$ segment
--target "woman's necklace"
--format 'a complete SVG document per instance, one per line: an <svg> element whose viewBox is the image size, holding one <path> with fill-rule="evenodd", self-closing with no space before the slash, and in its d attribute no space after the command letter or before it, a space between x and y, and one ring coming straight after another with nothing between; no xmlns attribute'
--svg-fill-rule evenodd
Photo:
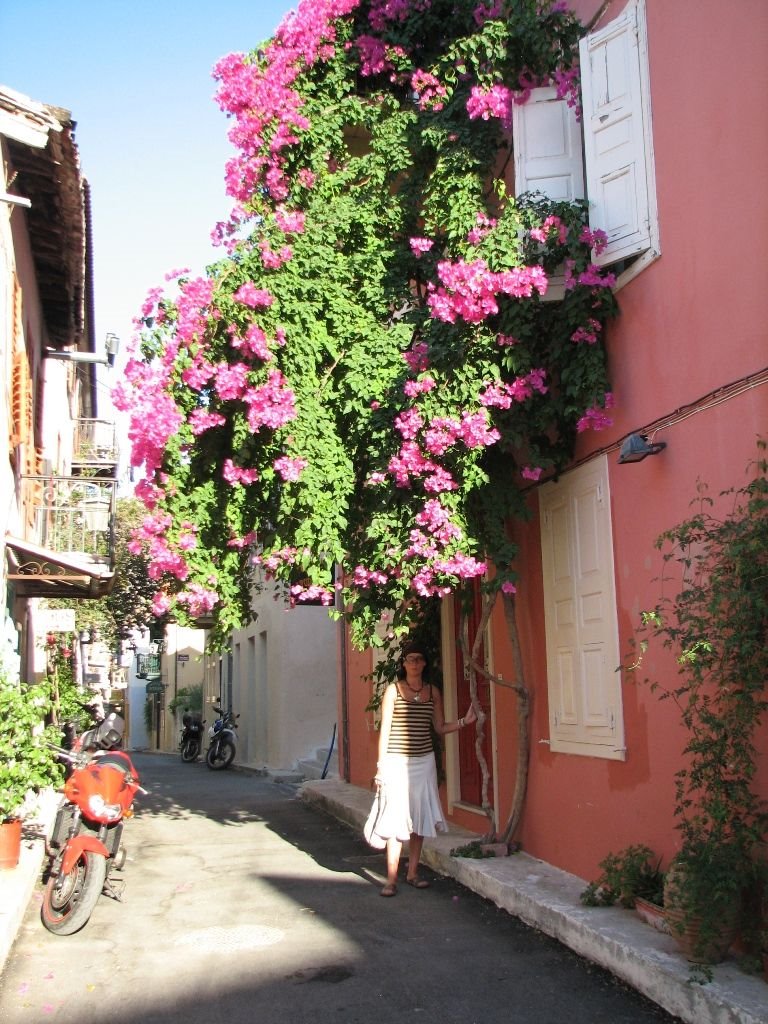
<svg viewBox="0 0 768 1024"><path fill-rule="evenodd" d="M420 694L424 688L425 683L422 683L418 690L416 690L406 681L406 686L414 695L413 702L421 702Z"/></svg>

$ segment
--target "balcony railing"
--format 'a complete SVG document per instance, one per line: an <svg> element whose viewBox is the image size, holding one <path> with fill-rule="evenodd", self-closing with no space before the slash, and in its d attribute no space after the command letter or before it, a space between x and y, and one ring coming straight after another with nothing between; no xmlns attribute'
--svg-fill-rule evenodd
<svg viewBox="0 0 768 1024"><path fill-rule="evenodd" d="M25 525L24 540L58 554L83 557L89 562L113 567L114 560L116 493L117 480L97 477L26 476L21 479L21 512Z"/></svg>
<svg viewBox="0 0 768 1024"><path fill-rule="evenodd" d="M119 459L119 451L115 423L107 420L82 418L75 421L75 428L73 444L73 467L87 467L97 470L112 470L117 466Z"/></svg>

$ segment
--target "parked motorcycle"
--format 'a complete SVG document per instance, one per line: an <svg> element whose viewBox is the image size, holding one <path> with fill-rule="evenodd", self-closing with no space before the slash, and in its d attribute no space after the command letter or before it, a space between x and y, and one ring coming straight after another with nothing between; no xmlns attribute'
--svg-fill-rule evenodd
<svg viewBox="0 0 768 1024"><path fill-rule="evenodd" d="M123 868L126 855L121 843L123 819L132 816L134 798L137 792L147 792L140 787L138 775L128 755L117 748L121 745L124 723L118 715L111 714L97 726L85 732L77 741L77 749L54 748L62 759L68 762L70 769L46 851L49 859L46 871L47 881L41 912L42 923L52 933L69 936L86 925L102 891L116 899L121 899L123 883L111 881L111 871Z"/></svg>
<svg viewBox="0 0 768 1024"><path fill-rule="evenodd" d="M191 763L197 759L202 749L203 729L204 722L199 714L187 712L182 717L183 727L180 742L180 749L182 761Z"/></svg>
<svg viewBox="0 0 768 1024"><path fill-rule="evenodd" d="M224 712L221 708L215 707L215 712L221 716L209 727L208 734L210 742L206 757L206 762L209 768L216 770L225 769L229 767L234 759L236 751L236 732L238 715L234 715L231 710Z"/></svg>

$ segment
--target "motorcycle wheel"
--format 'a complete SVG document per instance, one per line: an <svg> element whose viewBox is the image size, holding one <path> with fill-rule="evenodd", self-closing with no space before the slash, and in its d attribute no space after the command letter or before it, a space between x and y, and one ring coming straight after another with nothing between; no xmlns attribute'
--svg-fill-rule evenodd
<svg viewBox="0 0 768 1024"><path fill-rule="evenodd" d="M206 757L207 766L213 770L219 770L228 768L234 759L235 755L235 747L229 740L224 740L219 743L214 743L209 748Z"/></svg>
<svg viewBox="0 0 768 1024"><path fill-rule="evenodd" d="M89 852L84 852L70 873L60 878L53 874L48 881L44 895L41 911L42 923L50 932L61 935L71 935L85 926L89 919L104 885L106 874L106 859L101 855Z"/></svg>
<svg viewBox="0 0 768 1024"><path fill-rule="evenodd" d="M199 742L195 739L188 739L182 747L181 753L182 761L188 763L196 760L199 754Z"/></svg>

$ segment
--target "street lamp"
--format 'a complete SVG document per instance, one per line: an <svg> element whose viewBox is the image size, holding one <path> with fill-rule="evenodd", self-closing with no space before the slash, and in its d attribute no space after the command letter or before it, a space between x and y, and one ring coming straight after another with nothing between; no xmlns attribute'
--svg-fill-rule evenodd
<svg viewBox="0 0 768 1024"><path fill-rule="evenodd" d="M111 332L106 334L105 343L105 357L101 357L94 353L74 351L61 351L49 348L45 350L44 357L74 363L98 364L113 367L119 348L120 340L118 336Z"/></svg>

